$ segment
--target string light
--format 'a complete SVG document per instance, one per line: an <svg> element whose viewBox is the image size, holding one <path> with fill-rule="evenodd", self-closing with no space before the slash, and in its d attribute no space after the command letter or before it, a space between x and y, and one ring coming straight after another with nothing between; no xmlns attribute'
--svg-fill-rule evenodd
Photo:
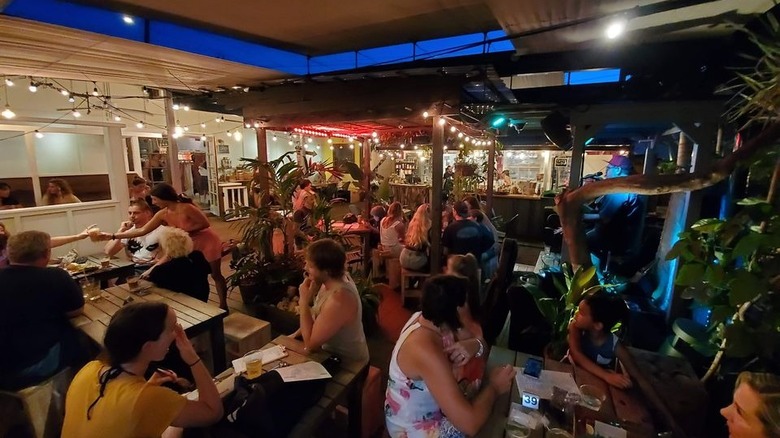
<svg viewBox="0 0 780 438"><path fill-rule="evenodd" d="M439 126L444 126L446 122L444 118L442 117L443 118L439 118L438 123Z"/></svg>
<svg viewBox="0 0 780 438"><path fill-rule="evenodd" d="M236 141L241 141L242 139L242 133L238 130L236 130L233 136Z"/></svg>
<svg viewBox="0 0 780 438"><path fill-rule="evenodd" d="M246 129L249 129L251 126L252 125L248 122L247 121L244 125Z"/></svg>
<svg viewBox="0 0 780 438"><path fill-rule="evenodd" d="M191 108L187 105L185 105L181 108L185 111L189 111L190 109Z"/></svg>
<svg viewBox="0 0 780 438"><path fill-rule="evenodd" d="M39 139L40 139L44 137L44 134L40 132L37 130L35 130L35 137Z"/></svg>
<svg viewBox="0 0 780 438"><path fill-rule="evenodd" d="M131 16L125 15L124 14L122 18L125 24L131 25L134 24L134 20Z"/></svg>
<svg viewBox="0 0 780 438"><path fill-rule="evenodd" d="M5 85L9 87L11 87L15 85L13 81L9 78L5 78Z"/></svg>
<svg viewBox="0 0 780 438"><path fill-rule="evenodd" d="M424 111L423 114L423 118L428 118L429 116L429 115L428 111Z"/></svg>
<svg viewBox="0 0 780 438"><path fill-rule="evenodd" d="M372 132L371 136L374 138L376 138L378 136L377 132L373 131L375 132Z"/></svg>
<svg viewBox="0 0 780 438"><path fill-rule="evenodd" d="M351 150L354 150L354 144L350 144L349 147Z"/></svg>
<svg viewBox="0 0 780 438"><path fill-rule="evenodd" d="M179 110L180 108L179 104L177 103L175 103L172 105L172 109L175 110Z"/></svg>
<svg viewBox="0 0 780 438"><path fill-rule="evenodd" d="M143 121L140 121L136 123L136 127L139 129L143 129L145 125Z"/></svg>
<svg viewBox="0 0 780 438"><path fill-rule="evenodd" d="M200 138L201 141L203 142L207 141L205 140L207 139L205 134L202 134Z"/></svg>
<svg viewBox="0 0 780 438"><path fill-rule="evenodd" d="M72 112L73 117L78 118L82 117L81 116L81 114L77 109L73 109Z"/></svg>
<svg viewBox="0 0 780 438"><path fill-rule="evenodd" d="M457 131L457 128L455 126L451 126L450 131L451 132L453 133Z"/></svg>
<svg viewBox="0 0 780 438"><path fill-rule="evenodd" d="M75 98L72 96L70 96L68 100L70 103L74 103L75 102Z"/></svg>
<svg viewBox="0 0 780 438"><path fill-rule="evenodd" d="M256 129L260 128L260 123L256 121L255 121L253 125Z"/></svg>
<svg viewBox="0 0 780 438"><path fill-rule="evenodd" d="M7 119L11 119L15 117L16 115L10 108L9 104L6 103L4 111L1 113L3 117Z"/></svg>
<svg viewBox="0 0 780 438"><path fill-rule="evenodd" d="M289 140L288 143L288 145L292 146L294 143L292 140Z"/></svg>
<svg viewBox="0 0 780 438"><path fill-rule="evenodd" d="M206 123L204 122L202 123L200 123L200 127L202 128L206 128Z"/></svg>
<svg viewBox="0 0 780 438"><path fill-rule="evenodd" d="M120 116L119 115L115 115L114 118L115 121L118 122L122 120Z"/></svg>
<svg viewBox="0 0 780 438"><path fill-rule="evenodd" d="M36 84L35 83L31 81L29 86L28 89L31 93L36 93L38 88Z"/></svg>
<svg viewBox="0 0 780 438"><path fill-rule="evenodd" d="M332 152L334 150L334 146L331 145L329 148Z"/></svg>
<svg viewBox="0 0 780 438"><path fill-rule="evenodd" d="M276 135L273 135L272 137L272 141L276 142L278 139Z"/></svg>
<svg viewBox="0 0 780 438"><path fill-rule="evenodd" d="M464 134L461 132L459 132L457 136L460 140L461 139L464 137Z"/></svg>
<svg viewBox="0 0 780 438"><path fill-rule="evenodd" d="M64 88L60 90L60 92L63 96L67 96L66 97L70 95L70 93L66 88L65 90Z"/></svg>
<svg viewBox="0 0 780 438"><path fill-rule="evenodd" d="M327 143L332 144L333 142L334 141L330 138L328 138L327 141Z"/></svg>

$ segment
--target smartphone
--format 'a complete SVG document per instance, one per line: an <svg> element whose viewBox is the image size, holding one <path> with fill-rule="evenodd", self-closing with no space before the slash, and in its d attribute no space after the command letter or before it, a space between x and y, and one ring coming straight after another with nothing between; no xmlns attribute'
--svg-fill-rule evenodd
<svg viewBox="0 0 780 438"><path fill-rule="evenodd" d="M534 378L539 378L542 370L542 360L534 358L529 358L526 362L523 370L523 374L527 375Z"/></svg>

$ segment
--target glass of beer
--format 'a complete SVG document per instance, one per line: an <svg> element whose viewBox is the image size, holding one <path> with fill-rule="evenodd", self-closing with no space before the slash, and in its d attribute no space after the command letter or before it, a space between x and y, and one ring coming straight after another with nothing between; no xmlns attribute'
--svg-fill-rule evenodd
<svg viewBox="0 0 780 438"><path fill-rule="evenodd" d="M87 232L91 241L95 242L99 239L101 232L100 228L96 227L92 227L94 228L90 228Z"/></svg>
<svg viewBox="0 0 780 438"><path fill-rule="evenodd" d="M246 370L247 378L253 379L261 375L263 371L262 367L262 363L261 359L258 358L246 361Z"/></svg>
<svg viewBox="0 0 780 438"><path fill-rule="evenodd" d="M105 269L110 267L110 263L111 257L109 256L105 256L100 259L101 267L103 269Z"/></svg>
<svg viewBox="0 0 780 438"><path fill-rule="evenodd" d="M138 276L132 276L127 278L127 283L131 291L137 291L140 287L140 277Z"/></svg>

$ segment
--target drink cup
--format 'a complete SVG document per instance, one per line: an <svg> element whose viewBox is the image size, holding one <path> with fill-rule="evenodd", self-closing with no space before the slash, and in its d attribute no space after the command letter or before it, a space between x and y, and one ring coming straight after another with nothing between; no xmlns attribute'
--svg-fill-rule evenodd
<svg viewBox="0 0 780 438"><path fill-rule="evenodd" d="M111 260L109 256L107 256L102 258L101 258L100 262L101 264L101 268L104 269L109 268L110 266L110 260Z"/></svg>
<svg viewBox="0 0 780 438"><path fill-rule="evenodd" d="M101 291L99 283L95 282L92 282L89 289L88 293L90 302L91 301L95 301L101 298Z"/></svg>
<svg viewBox="0 0 780 438"><path fill-rule="evenodd" d="M606 394L599 388L593 385L584 384L579 387L582 395L581 400L579 404L592 410L599 411L603 403L606 398Z"/></svg>
<svg viewBox="0 0 780 438"><path fill-rule="evenodd" d="M90 228L87 232L91 241L95 242L98 241L99 237L100 237L101 231L98 227L92 227L94 228Z"/></svg>
<svg viewBox="0 0 780 438"><path fill-rule="evenodd" d="M506 425L505 432L505 438L526 438L530 436L531 431L529 427L524 425L521 425L511 422Z"/></svg>
<svg viewBox="0 0 780 438"><path fill-rule="evenodd" d="M253 379L261 375L263 371L262 366L262 362L260 358L246 361L246 370L247 378Z"/></svg>
<svg viewBox="0 0 780 438"><path fill-rule="evenodd" d="M127 279L127 282L129 287L131 291L135 291L139 289L140 285L139 283L140 279L140 277L136 276L132 276Z"/></svg>

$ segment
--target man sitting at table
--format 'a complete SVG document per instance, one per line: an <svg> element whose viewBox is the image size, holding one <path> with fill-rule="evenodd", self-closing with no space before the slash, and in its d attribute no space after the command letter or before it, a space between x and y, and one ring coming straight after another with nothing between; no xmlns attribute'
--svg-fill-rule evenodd
<svg viewBox="0 0 780 438"><path fill-rule="evenodd" d="M160 237L168 227L160 226L146 235L129 239L116 239L108 241L104 249L105 254L112 256L124 248L127 255L135 265L136 274L141 275L157 262L160 252ZM145 226L153 216L153 211L147 202L142 199L135 199L130 201L128 212L129 221L123 221L118 230L119 233Z"/></svg>
<svg viewBox="0 0 780 438"><path fill-rule="evenodd" d="M0 389L16 390L39 383L54 375L67 366L75 364L79 353L76 330L70 323L69 319L82 313L84 301L80 287L67 272L59 268L47 267L51 254L50 235L39 231L25 231L10 237L8 244L9 267L0 271L0 358Z"/></svg>
<svg viewBox="0 0 780 438"><path fill-rule="evenodd" d="M483 253L490 249L494 243L494 239L492 233L486 228L469 219L469 207L464 201L457 201L453 206L453 211L456 220L448 225L443 232L441 244L446 248L446 255L458 254L463 255L470 253L474 255L478 261L481 259Z"/></svg>

